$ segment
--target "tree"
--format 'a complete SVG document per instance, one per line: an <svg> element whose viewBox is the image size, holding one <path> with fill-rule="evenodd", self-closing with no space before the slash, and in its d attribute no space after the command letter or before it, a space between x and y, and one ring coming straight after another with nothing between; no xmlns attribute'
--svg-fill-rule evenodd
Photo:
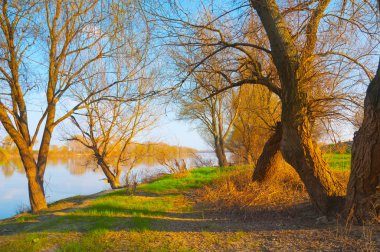
<svg viewBox="0 0 380 252"><path fill-rule="evenodd" d="M191 46L184 44L184 51L175 51L170 54L175 61L178 70L186 72L192 78L188 88L184 88L184 91L181 93L182 97L178 99L180 104L179 119L188 120L198 122L200 133L205 140L213 147L216 156L220 167L225 167L229 165L226 154L227 140L231 132L240 110L240 90L229 90L221 95L213 95L214 91L219 89L226 85L226 81L221 70L225 57L220 56L214 58L194 71L192 71L187 67L194 61L200 60L209 53L209 49L205 48L197 53L193 52ZM210 35L207 31L200 31L195 35L203 39L208 40ZM210 19L210 15L206 12L205 16Z"/></svg>
<svg viewBox="0 0 380 252"><path fill-rule="evenodd" d="M380 96L380 60L376 74L368 86L364 103L364 118L361 126L355 134L352 147L351 170L350 179L348 185L345 210L349 221L356 217L357 221L362 222L375 219L379 220L380 208L379 188L380 184Z"/></svg>
<svg viewBox="0 0 380 252"><path fill-rule="evenodd" d="M311 198L319 210L326 213L330 207L330 199L338 196L342 196L343 192L343 187L336 179L328 168L322 157L319 149L312 140L311 135L313 123L313 119L310 113L309 105L308 101L310 96L304 87L307 82L309 69L311 69L311 57L313 54L317 39L317 32L320 20L330 1L320 1L318 5L312 14L306 26L306 40L301 55L299 55L297 46L283 17L276 2L272 0L265 1L251 1L252 7L256 10L265 29L270 42L273 58L282 86L281 93L282 107L281 124L282 122L281 152L286 161L294 167L302 179Z"/></svg>
<svg viewBox="0 0 380 252"><path fill-rule="evenodd" d="M96 102L100 97L94 96L89 100L82 112L80 116L72 115L71 118L73 123L80 132L80 135L73 135L68 139L80 143L91 151L98 165L102 170L113 190L121 187L120 180L122 166L132 165L128 170L128 176L134 164L138 159L131 160L132 154L128 153L129 147L133 142L134 138L153 124L155 118L150 111L151 98L142 98L153 86L154 79L142 76L139 81L131 81L128 86L124 86L117 85L101 94L114 99ZM86 81L90 91L92 86L102 85L105 78L99 80L89 77ZM87 97L87 93L82 98Z"/></svg>
<svg viewBox="0 0 380 252"><path fill-rule="evenodd" d="M306 32L302 50L299 54L297 45L276 2L272 0L255 1L251 0L252 7L256 10L265 29L270 42L273 59L281 82L282 90L281 94L282 104L282 114L281 118L282 130L281 151L286 161L294 167L303 181L313 201L320 211L327 213L335 202L335 197L343 195L342 185L336 179L327 167L326 162L322 159L320 151L311 138L314 121L313 112L310 108L310 93L304 88L308 86L310 79L310 73L313 73L313 60L316 56L315 51L317 45L319 26L324 14L329 5L330 1L320 1L312 11L305 27Z"/></svg>
<svg viewBox="0 0 380 252"><path fill-rule="evenodd" d="M126 8L122 3L120 13L116 19L112 20L115 26L124 28L120 30L110 38L110 43L114 43L118 46L113 57L90 68L84 74L85 78L81 81L83 89L74 93L78 103L84 103L84 108L71 116L71 120L79 132L79 136L74 134L68 139L78 142L91 151L98 165L102 170L113 190L120 187L120 177L122 170L122 166L130 165L127 174L128 176L138 158L133 160L129 152L130 146L138 135L152 126L156 118L151 111L151 105L156 84L155 70L151 63L149 33L147 28L133 9ZM117 83L100 94L92 95L90 99L87 98L94 89L106 89L108 81L121 79L126 75L123 82Z"/></svg>
<svg viewBox="0 0 380 252"><path fill-rule="evenodd" d="M201 88L196 91L192 92L189 96L181 100L181 110L179 115L181 119L187 120L198 121L200 124L199 128L204 139L210 143L214 149L220 167L224 167L228 166L228 163L226 155L226 142L232 128L232 126L237 117L238 110L235 110L231 107L233 96L239 96L239 94L235 94L232 92L227 93L204 100L202 99L211 93ZM213 81L209 79L204 79L196 78L200 81ZM223 81L219 77L217 81Z"/></svg>
<svg viewBox="0 0 380 252"><path fill-rule="evenodd" d="M371 81L367 89L364 104L364 113L361 125L355 135L352 148L351 171L348 187L345 211L349 221L355 218L360 222L376 219L379 220L380 207L379 200L380 167L379 158L379 143L380 135L379 133L380 125L380 60L379 59L376 75ZM380 1L378 1L378 7L380 13Z"/></svg>
<svg viewBox="0 0 380 252"><path fill-rule="evenodd" d="M2 43L0 48L1 60L0 69L1 75L0 120L3 126L16 145L26 173L28 184L30 204L33 212L47 208L44 189L44 175L48 158L51 139L56 126L69 117L78 109L83 108L93 95L99 94L111 86L122 82L123 78L111 81L101 89L88 91L88 96L82 101L68 108L71 92L76 89L82 80L84 72L91 66L113 55L115 51L124 41L118 42L109 40L124 27L114 25L114 21L119 14L122 4L118 4L108 1L64 1L60 0L50 1L5 1L0 6L0 34ZM30 111L33 107L33 96L40 95L42 91L44 99L37 106L42 107L41 114L34 132L30 125L29 118ZM34 157L33 150L38 134L42 132L42 139L38 148L37 158Z"/></svg>
<svg viewBox="0 0 380 252"><path fill-rule="evenodd" d="M199 73L194 73L194 81L201 87L180 98L181 109L178 116L182 119L199 122L199 130L204 138L214 149L220 167L224 167L228 166L228 161L226 155L226 142L239 112L240 95L240 91L236 92L231 90L220 95L216 95L207 99L203 99L209 96L213 91L206 87L212 86L216 88L221 87L224 80L223 77L216 73L212 74L197 72ZM235 102L235 109L232 107Z"/></svg>

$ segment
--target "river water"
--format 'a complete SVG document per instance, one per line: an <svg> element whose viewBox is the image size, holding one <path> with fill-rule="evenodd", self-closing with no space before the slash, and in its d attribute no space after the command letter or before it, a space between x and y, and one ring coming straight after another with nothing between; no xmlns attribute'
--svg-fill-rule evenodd
<svg viewBox="0 0 380 252"><path fill-rule="evenodd" d="M46 198L49 203L62 199L78 195L86 195L96 193L105 190L110 189L109 185L105 181L102 171L85 158L72 158L63 160L49 160L45 174L45 190ZM19 160L13 160L0 163L0 219L8 218L22 211L30 209L28 197L27 180L24 170ZM133 169L133 175L139 183L145 178L149 177L162 172L167 172L167 169L161 165L152 163L141 163ZM214 155L210 153L203 153L201 156L208 159L209 162L217 163ZM122 173L121 182L125 178Z"/></svg>

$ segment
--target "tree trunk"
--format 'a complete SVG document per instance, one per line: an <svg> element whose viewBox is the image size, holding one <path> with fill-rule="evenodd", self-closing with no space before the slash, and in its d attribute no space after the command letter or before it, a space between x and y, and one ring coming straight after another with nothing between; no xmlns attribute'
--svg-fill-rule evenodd
<svg viewBox="0 0 380 252"><path fill-rule="evenodd" d="M220 167L227 167L228 165L228 163L225 152L223 141L218 138L215 138L215 153L217 157L218 161L219 168Z"/></svg>
<svg viewBox="0 0 380 252"><path fill-rule="evenodd" d="M31 172L27 172L28 183L29 197L32 212L38 212L47 208L47 205L45 197L43 184L43 180L38 179L38 177L33 174L29 173Z"/></svg>
<svg viewBox="0 0 380 252"><path fill-rule="evenodd" d="M118 179L114 177L115 178L108 178L108 181L112 189L117 189L121 188L121 186L119 182L119 179Z"/></svg>
<svg viewBox="0 0 380 252"><path fill-rule="evenodd" d="M286 105L282 115L283 135L281 143L281 151L284 158L297 172L304 183L310 197L317 209L324 214L329 214L336 209L336 203L341 200L344 194L344 190L342 185L335 177L322 157L319 147L314 143L311 136L312 134L312 130L307 116L302 114L302 108L298 114L292 110L287 109ZM296 119L292 116L296 114ZM292 111L292 113L286 113Z"/></svg>
<svg viewBox="0 0 380 252"><path fill-rule="evenodd" d="M375 77L368 87L364 104L364 117L362 125L355 135L352 148L351 171L346 201L345 212L349 220L355 219L360 222L376 219L379 220L380 208L380 61Z"/></svg>
<svg viewBox="0 0 380 252"><path fill-rule="evenodd" d="M44 189L43 180L38 176L38 172L37 166L33 157L33 152L24 149L19 151L20 156L27 175L28 183L29 199L31 207L32 212L37 212L47 208L47 204L46 202Z"/></svg>
<svg viewBox="0 0 380 252"><path fill-rule="evenodd" d="M273 169L275 169L276 156L280 151L280 146L282 135L282 127L281 123L277 123L275 131L273 135L269 139L266 143L260 156L257 162L257 164L254 170L252 178L253 181L262 182L269 179L273 174Z"/></svg>
<svg viewBox="0 0 380 252"><path fill-rule="evenodd" d="M107 180L110 185L112 189L117 189L121 187L119 180L119 174L113 174L109 166L107 165L102 157L97 157L97 161L107 179Z"/></svg>

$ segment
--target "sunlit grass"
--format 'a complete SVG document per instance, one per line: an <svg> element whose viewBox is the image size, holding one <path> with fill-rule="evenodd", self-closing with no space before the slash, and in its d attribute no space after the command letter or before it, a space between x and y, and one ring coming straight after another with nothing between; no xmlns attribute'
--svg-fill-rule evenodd
<svg viewBox="0 0 380 252"><path fill-rule="evenodd" d="M331 168L331 169L339 171L349 171L351 166L351 154L349 153L340 154L334 153L326 153L324 154L323 155L324 159L327 161Z"/></svg>
<svg viewBox="0 0 380 252"><path fill-rule="evenodd" d="M227 235L225 234L206 232L200 232L192 234L181 232L166 232L144 231L132 231L128 232L122 231L117 232L104 230L97 230L81 236L79 240L63 244L58 251L87 251L172 251L215 251L209 249L212 247L217 247L222 251L233 251L233 248L236 247L236 242L240 240L249 239L249 234L241 232L231 232ZM245 250L250 251L258 251L263 241L252 241L244 246ZM196 247L199 249L194 249Z"/></svg>
<svg viewBox="0 0 380 252"><path fill-rule="evenodd" d="M127 195L125 190L121 189L98 197L87 202L85 206L68 212L61 212L57 206L66 203L62 201L54 205L59 212L42 220L37 220L38 215L31 215L21 216L16 219L16 225L31 225L27 227L28 233L20 234L16 240L0 246L2 251L39 251L56 245L59 251L102 251L107 250L111 251L120 244L103 240L107 233L113 230L127 230L129 235L135 236L139 233L152 230L153 225L157 224L161 218L165 218L169 214L176 214L191 211L192 206L180 192L193 188L197 188L209 183L214 179L227 173L234 168L210 168L194 169L185 174L180 175L167 175L152 183L139 186L138 190L141 194L133 196ZM62 233L62 237L79 232L74 239L44 243L43 238L57 232ZM146 248L146 242L139 234L137 240L129 247L132 251L136 248ZM170 245L170 240L158 246L162 250ZM80 196L70 200L81 201ZM35 221L32 225L29 221Z"/></svg>
<svg viewBox="0 0 380 252"><path fill-rule="evenodd" d="M148 184L139 185L138 189L145 192L150 193L176 193L187 190L201 187L204 185L211 183L211 181L218 177L222 176L226 174L234 169L238 169L235 167L228 167L224 168L214 167L206 167L202 168L197 168L192 170L185 176L171 175L167 175L162 178L161 179Z"/></svg>
<svg viewBox="0 0 380 252"><path fill-rule="evenodd" d="M109 250L117 244L108 244L107 242L103 242L102 239L109 230L100 228L98 229L97 229L87 233L77 240L68 242L68 243L62 245L60 249L58 251L70 252L91 251L111 251Z"/></svg>
<svg viewBox="0 0 380 252"><path fill-rule="evenodd" d="M51 239L47 233L43 233L39 232L40 233L25 233L17 235L13 237L14 239L8 242L5 242L5 244L0 244L0 251L32 251L30 252L38 251L42 251L42 250L53 246L54 242L57 242L57 240Z"/></svg>
<svg viewBox="0 0 380 252"><path fill-rule="evenodd" d="M125 192L122 190L119 192L113 193L110 195L106 195L97 199L93 200L88 207L78 210L72 213L74 215L81 215L104 216L126 215L135 214L154 215L158 215L166 213L179 208L173 208L184 197L181 195L167 195L159 197L139 196L127 196ZM125 194L123 195L116 195L118 194Z"/></svg>

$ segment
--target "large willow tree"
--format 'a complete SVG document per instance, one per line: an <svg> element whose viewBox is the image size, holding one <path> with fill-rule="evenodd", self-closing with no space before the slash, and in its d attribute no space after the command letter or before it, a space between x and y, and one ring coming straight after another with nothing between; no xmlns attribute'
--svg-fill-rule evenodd
<svg viewBox="0 0 380 252"><path fill-rule="evenodd" d="M199 11L214 13L211 18L201 19L202 15L189 15L190 10L179 3L173 7L182 10L171 14L164 9L157 15L165 25L172 24L169 30L170 38L176 37L177 41L171 43L181 47L191 46L195 52L205 47L211 52L200 60L190 63L186 72L195 72L203 65L207 65L212 58L227 51L235 50L234 58L227 59L222 71L228 84L222 88L215 88L214 95L245 84L264 86L279 97L282 106L281 121L275 136L271 138L262 155L263 164L270 164L271 157L281 151L284 158L297 172L304 183L314 205L324 214L334 211L337 201L341 202L345 193L344 187L335 177L322 157L321 152L313 137L314 128L318 120L347 119L352 104L357 104L360 89L349 88L354 84L361 84L372 78L371 59L378 42L378 27L374 13L375 1L366 1L359 4L354 1L334 1L330 0L312 1L299 1L251 0L246 2L222 1L224 5L215 3L208 5L200 5ZM196 37L205 29L214 35L201 39ZM243 77L239 74L246 65L251 73ZM241 64L243 58L248 64Z"/></svg>

